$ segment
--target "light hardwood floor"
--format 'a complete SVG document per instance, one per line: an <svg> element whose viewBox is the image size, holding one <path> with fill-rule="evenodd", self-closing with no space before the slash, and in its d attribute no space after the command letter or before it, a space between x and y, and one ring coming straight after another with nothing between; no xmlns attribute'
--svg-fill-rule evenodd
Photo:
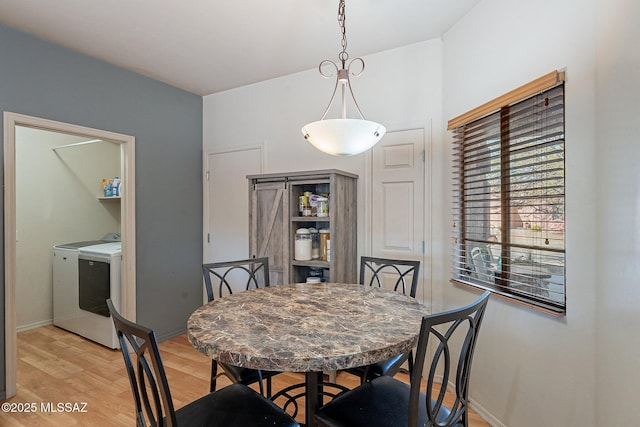
<svg viewBox="0 0 640 427"><path fill-rule="evenodd" d="M47 326L18 334L18 381L17 396L7 401L12 412L0 411L0 425L22 427L45 426L135 426L134 407L129 382L125 372L121 352L107 348L53 326ZM194 350L184 334L175 338L160 343L160 349L167 374L175 406L180 407L208 392L210 368L210 359ZM284 373L273 378L274 392L286 386L302 382L304 377L300 374ZM338 382L349 387L357 386L357 378L345 373L338 375ZM470 420L473 427L490 426L477 415L471 411ZM222 376L219 380L219 387L227 384L228 380ZM397 376L407 382L406 374ZM60 403L64 411L57 411Z"/></svg>

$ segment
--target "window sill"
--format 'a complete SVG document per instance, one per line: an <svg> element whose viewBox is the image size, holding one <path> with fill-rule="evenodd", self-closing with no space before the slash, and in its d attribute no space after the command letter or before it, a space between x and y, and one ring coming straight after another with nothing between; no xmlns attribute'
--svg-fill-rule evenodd
<svg viewBox="0 0 640 427"><path fill-rule="evenodd" d="M549 304L539 301L535 301L525 297L521 296L516 293L511 293L499 288L488 285L483 285L475 283L463 281L458 279L450 279L450 282L455 285L485 290L490 291L492 294L505 300L511 302L548 314L558 317L566 316L566 308L564 308Z"/></svg>

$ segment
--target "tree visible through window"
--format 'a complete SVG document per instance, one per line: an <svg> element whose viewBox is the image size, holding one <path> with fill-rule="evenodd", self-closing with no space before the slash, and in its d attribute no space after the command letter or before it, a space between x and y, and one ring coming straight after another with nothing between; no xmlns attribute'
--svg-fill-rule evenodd
<svg viewBox="0 0 640 427"><path fill-rule="evenodd" d="M453 280L491 290L504 296L562 314L566 308L565 275L565 205L564 82L555 74L556 79L543 90L537 90L521 99L513 100L513 93L505 95L510 101L491 112L452 127L454 131L454 264Z"/></svg>

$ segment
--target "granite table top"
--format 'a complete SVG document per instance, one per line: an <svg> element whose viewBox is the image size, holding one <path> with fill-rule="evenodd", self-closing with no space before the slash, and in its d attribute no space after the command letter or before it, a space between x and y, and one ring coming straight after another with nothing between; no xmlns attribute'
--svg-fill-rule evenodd
<svg viewBox="0 0 640 427"><path fill-rule="evenodd" d="M427 308L414 299L393 291L356 284L323 283L278 285L235 293L209 303L195 310L187 322L188 338L195 349L217 361L241 367L266 370L296 372L314 372L326 370L337 370L374 363L407 351L416 346L422 317L429 312Z"/></svg>

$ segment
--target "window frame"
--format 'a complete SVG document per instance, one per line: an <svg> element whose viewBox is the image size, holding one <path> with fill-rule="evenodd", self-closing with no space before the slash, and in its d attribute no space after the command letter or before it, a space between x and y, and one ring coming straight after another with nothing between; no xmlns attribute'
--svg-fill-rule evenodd
<svg viewBox="0 0 640 427"><path fill-rule="evenodd" d="M454 175L453 268L451 282L488 290L504 298L556 315L565 315L567 306L566 291L565 208L565 133L564 72L554 71L479 107L449 121L448 130L454 130ZM557 222L555 214L543 224L545 235L549 235L547 227L561 226L563 233L555 232L550 246L548 236L542 245L524 245L518 241L511 223L518 191L509 182L516 179L516 169L527 167L533 169L544 163L551 163L551 176L544 170L539 198L530 196L526 187L520 191L522 199L532 199L525 204L535 212L554 210L560 211L562 220ZM549 92L560 97L552 128L556 131L561 128L556 140L550 138L547 127L541 126L540 135L526 138L530 144L518 142L518 137L511 133L510 124L513 119L509 111ZM489 194L492 186L487 178L490 160L495 167L497 151L499 156L499 216L500 242L491 241L487 232L497 220L489 220ZM483 246L486 253L489 245L500 248L499 262L486 269L478 266L478 253ZM516 159L514 145L523 144L524 151L530 150L535 153L522 156L521 165L512 168L510 159ZM482 131L490 127L498 139L466 136L465 131L478 129ZM518 115L519 120L529 119L528 131L536 119L529 118L540 112L527 112ZM512 255L513 248L530 253L526 262ZM477 181L471 184L466 179L472 175L470 164L477 164ZM547 148L543 155L552 160L542 162L536 159L535 150ZM467 163L466 154L476 157ZM548 290L550 282L554 286L551 295ZM477 237L480 229L484 230L483 237ZM479 201L474 207L474 197ZM549 101L543 98L546 106Z"/></svg>

